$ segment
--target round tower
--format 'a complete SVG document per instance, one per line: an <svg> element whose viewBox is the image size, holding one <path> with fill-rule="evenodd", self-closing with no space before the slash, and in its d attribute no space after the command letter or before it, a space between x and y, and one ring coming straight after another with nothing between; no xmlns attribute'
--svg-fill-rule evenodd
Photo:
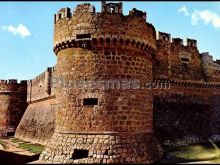
<svg viewBox="0 0 220 165"><path fill-rule="evenodd" d="M26 81L21 81L21 83L17 83L17 80L0 80L0 136L4 136L13 135L15 131L18 124L22 117L26 107Z"/></svg>
<svg viewBox="0 0 220 165"><path fill-rule="evenodd" d="M124 16L122 12L122 3L110 3L102 2L102 13L96 13L94 6L87 3L78 5L72 13L69 8L63 8L55 15L54 24L54 51L57 56L57 77L60 81L56 84L56 96L60 104L56 112L56 125L55 132L49 144L47 145L40 158L49 163L150 163L156 161L159 157L158 145L153 135L152 114L152 93L151 89L145 89L140 86L152 81L152 56L155 52L156 42L156 33L154 27L150 24L146 22L146 13L135 9L129 12L129 15Z"/></svg>

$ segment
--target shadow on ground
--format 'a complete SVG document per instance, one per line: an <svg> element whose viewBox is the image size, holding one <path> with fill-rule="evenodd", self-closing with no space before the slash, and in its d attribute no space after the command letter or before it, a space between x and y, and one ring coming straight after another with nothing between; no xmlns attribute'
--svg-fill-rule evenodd
<svg viewBox="0 0 220 165"><path fill-rule="evenodd" d="M15 165L20 164L18 165L23 164L30 162L35 161L39 159L39 154L37 155L30 156L22 155L10 152L0 150L0 164L17 164Z"/></svg>

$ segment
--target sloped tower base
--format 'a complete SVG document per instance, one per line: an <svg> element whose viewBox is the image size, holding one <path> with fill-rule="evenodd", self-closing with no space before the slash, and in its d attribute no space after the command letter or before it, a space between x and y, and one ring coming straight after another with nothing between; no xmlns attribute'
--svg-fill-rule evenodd
<svg viewBox="0 0 220 165"><path fill-rule="evenodd" d="M56 132L53 136L50 142L45 149L39 158L47 163L65 163L63 164L92 163L106 164L113 163L133 163L152 163L156 161L161 157L162 153L157 141L152 135L146 134L130 134L132 133L124 134L88 134L60 133Z"/></svg>

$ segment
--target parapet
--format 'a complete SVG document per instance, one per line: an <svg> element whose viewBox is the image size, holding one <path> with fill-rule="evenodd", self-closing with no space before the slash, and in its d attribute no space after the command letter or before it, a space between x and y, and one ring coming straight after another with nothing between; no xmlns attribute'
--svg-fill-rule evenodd
<svg viewBox="0 0 220 165"><path fill-rule="evenodd" d="M65 18L70 18L71 17L71 13L70 8L67 7L65 8L60 9L60 11L58 13L54 15L54 23L55 23L59 20Z"/></svg>
<svg viewBox="0 0 220 165"><path fill-rule="evenodd" d="M170 43L171 41L171 35L167 33L161 32L157 32L157 39L163 41L161 42L165 42Z"/></svg>
<svg viewBox="0 0 220 165"><path fill-rule="evenodd" d="M183 39L179 38L172 38L172 43L177 44L183 45Z"/></svg>
<svg viewBox="0 0 220 165"><path fill-rule="evenodd" d="M76 9L73 11L73 16L75 14L90 13L95 13L95 7L89 3L85 3L77 5Z"/></svg>
<svg viewBox="0 0 220 165"><path fill-rule="evenodd" d="M107 3L104 1L102 1L102 5L101 12L104 13L104 12L109 13L117 13L122 14L122 7L123 7L121 2L119 3Z"/></svg>
<svg viewBox="0 0 220 165"><path fill-rule="evenodd" d="M72 15L69 8L61 9L56 15L56 21L54 31L54 51L57 55L59 51L64 49L71 48L78 48L89 49L93 47L106 45L108 46L113 45L125 45L137 49L146 50L144 51L150 50L155 51L156 47L155 29L154 26L146 22L146 12L143 12L136 9L131 10L128 16L123 15L122 8L122 3L110 3L102 2L102 12L95 13L95 9L93 5L86 3L77 5L75 10ZM67 18L63 19L62 16L64 17L71 14L71 18ZM58 18L61 17L61 19ZM129 26L129 28L126 27Z"/></svg>
<svg viewBox="0 0 220 165"><path fill-rule="evenodd" d="M73 18L71 17L75 14L91 13L95 13L95 7L92 5L88 3L85 3L81 4L77 5L77 6L73 11L71 14L71 9L67 7L66 8L62 8L56 13L58 14L54 14L54 23L57 23L59 20L67 18Z"/></svg>
<svg viewBox="0 0 220 165"><path fill-rule="evenodd" d="M23 85L27 83L27 81L25 80L21 80L19 83L17 79L10 79L8 80L0 80L0 84L9 85L9 84L16 85Z"/></svg>
<svg viewBox="0 0 220 165"><path fill-rule="evenodd" d="M10 79L8 80L0 80L0 93L25 93L25 92L27 88L27 81L25 80L23 80L19 82L15 79Z"/></svg>
<svg viewBox="0 0 220 165"><path fill-rule="evenodd" d="M146 14L147 13L142 11L135 9L137 8L133 8L133 9L129 11L129 15L131 16L142 17L145 21L147 16Z"/></svg>
<svg viewBox="0 0 220 165"><path fill-rule="evenodd" d="M187 46L192 47L197 47L197 40L192 39L188 39L187 37Z"/></svg>

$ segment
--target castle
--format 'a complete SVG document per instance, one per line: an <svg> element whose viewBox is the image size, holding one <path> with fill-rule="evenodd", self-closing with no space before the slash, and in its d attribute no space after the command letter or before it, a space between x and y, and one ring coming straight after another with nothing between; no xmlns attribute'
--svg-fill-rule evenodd
<svg viewBox="0 0 220 165"><path fill-rule="evenodd" d="M54 45L53 50L57 57L57 65L48 69L36 78L18 83L16 80L0 81L0 136L7 136L15 133L15 137L28 141L42 144L46 146L39 159L49 163L152 163L160 159L163 153L163 146L176 146L192 144L211 140L220 142L220 61L213 61L212 56L207 52L201 54L197 48L197 40L187 39L185 44L181 38L171 38L170 34L156 31L153 25L147 22L147 13L135 9L131 10L127 16L122 14L122 3L110 3L102 2L101 12L96 12L95 7L87 3L77 5L76 9L72 11L68 8L63 8L54 15ZM68 83L54 82L57 78L62 78L65 82L82 80L91 81L109 80L126 81L138 80L142 87L147 83L169 84L169 88L165 89L158 88L130 88L126 89L116 88L70 88Z"/></svg>

